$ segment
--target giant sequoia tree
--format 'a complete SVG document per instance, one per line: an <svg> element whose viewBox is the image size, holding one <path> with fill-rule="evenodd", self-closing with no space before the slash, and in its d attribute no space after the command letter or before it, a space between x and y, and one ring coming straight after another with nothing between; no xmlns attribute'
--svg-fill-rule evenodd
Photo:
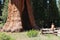
<svg viewBox="0 0 60 40"><path fill-rule="evenodd" d="M26 28L27 29L27 28L38 28L38 26L42 27L42 26L48 27L49 26L50 27L50 24L53 22L53 23L56 23L56 21L58 21L59 20L59 17L57 13L58 13L58 9L56 4L56 0L9 0L9 4L8 4L8 17L7 17L7 20L2 30L4 31L5 30L5 31L16 31L16 30L20 30L21 31L21 29ZM36 26L35 21L36 20L36 22L38 26ZM34 20L34 17L35 17L35 20ZM24 26L23 28L22 26ZM34 16L33 16L34 13ZM31 6L31 5L33 5ZM28 21L28 20L30 20ZM29 24L31 24L29 25ZM26 26L26 25L28 25ZM30 25L32 25L30 26ZM33 10L32 10L33 9ZM29 22L29 23L28 22Z"/></svg>
<svg viewBox="0 0 60 40"><path fill-rule="evenodd" d="M13 31L21 31L24 27L22 26L23 25L24 19L26 21L27 19L25 19L26 15L22 13L25 13L26 11L25 10L26 8L25 7L27 6L28 18L29 18L29 21L31 26L30 26L31 28L38 28L36 27L35 20L34 20L34 17L32 13L32 7L31 7L30 0L9 0L9 4L8 4L8 17L7 17L7 20L3 28L2 31L12 31L13 32ZM23 16L23 19L22 19L22 16ZM25 5L24 3L26 3ZM27 22L25 22L27 24ZM28 28L27 26L26 28ZM24 8L25 8L25 9ZM24 11L25 11L25 12ZM23 16L24 15L24 16Z"/></svg>

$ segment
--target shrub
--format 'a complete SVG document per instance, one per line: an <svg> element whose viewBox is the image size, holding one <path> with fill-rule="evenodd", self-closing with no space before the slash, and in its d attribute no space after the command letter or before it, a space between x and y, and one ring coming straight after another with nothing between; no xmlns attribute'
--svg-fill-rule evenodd
<svg viewBox="0 0 60 40"><path fill-rule="evenodd" d="M38 31L36 30L31 30L27 32L27 36L30 37L36 37L38 35Z"/></svg>
<svg viewBox="0 0 60 40"><path fill-rule="evenodd" d="M4 33L0 33L0 40L14 40L11 36L7 35Z"/></svg>

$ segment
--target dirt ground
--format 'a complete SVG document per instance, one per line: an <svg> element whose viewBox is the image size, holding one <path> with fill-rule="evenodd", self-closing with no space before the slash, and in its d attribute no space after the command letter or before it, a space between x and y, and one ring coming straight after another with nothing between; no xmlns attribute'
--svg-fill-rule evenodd
<svg viewBox="0 0 60 40"><path fill-rule="evenodd" d="M43 35L39 33L37 37L33 37L29 38L26 34L28 32L22 32L18 33L6 33L9 35L13 37L14 39L19 40L60 40L60 37L56 36L57 35L49 34Z"/></svg>

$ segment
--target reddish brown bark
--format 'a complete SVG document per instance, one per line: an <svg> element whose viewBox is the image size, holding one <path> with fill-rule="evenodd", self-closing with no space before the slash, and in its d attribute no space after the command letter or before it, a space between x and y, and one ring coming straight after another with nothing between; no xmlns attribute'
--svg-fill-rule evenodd
<svg viewBox="0 0 60 40"><path fill-rule="evenodd" d="M8 31L13 31L20 30L20 32L22 28L23 30L21 18L24 7L24 0L9 0L8 11L8 15L7 20L3 28L3 30ZM33 13L32 8L30 2L30 0L26 0L27 8L29 17L30 23L33 28L36 26L33 14L31 13Z"/></svg>
<svg viewBox="0 0 60 40"><path fill-rule="evenodd" d="M18 3L20 1L14 0L14 3L12 3L13 1L12 2L9 0L9 5L8 5L8 17L7 17L7 20L3 28L4 31L16 31L16 30L21 30L22 29L22 22L21 22L20 12L19 9L17 8L19 6L19 3ZM15 3L15 4L14 3ZM18 4L18 5L17 5Z"/></svg>
<svg viewBox="0 0 60 40"><path fill-rule="evenodd" d="M34 27L36 26L33 14L33 11L31 5L30 0L28 0L26 1L28 13L29 15L30 22L33 28Z"/></svg>

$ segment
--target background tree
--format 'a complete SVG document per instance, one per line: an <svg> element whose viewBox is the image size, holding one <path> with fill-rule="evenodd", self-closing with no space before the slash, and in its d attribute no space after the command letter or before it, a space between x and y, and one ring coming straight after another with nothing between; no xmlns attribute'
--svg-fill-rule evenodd
<svg viewBox="0 0 60 40"><path fill-rule="evenodd" d="M3 23L5 23L7 18L8 10L8 0L5 0L4 3L2 11L2 15Z"/></svg>
<svg viewBox="0 0 60 40"><path fill-rule="evenodd" d="M58 9L56 4L56 0L31 0L31 2L33 9L34 13L33 11L37 25L43 27L40 25L46 26L47 24L47 26L51 25L52 22L55 23L56 26L58 26L57 23L58 25L59 16L58 12L59 14Z"/></svg>
<svg viewBox="0 0 60 40"><path fill-rule="evenodd" d="M2 27L6 21L8 12L8 0L0 0L1 1L0 8L1 8L0 11L2 12L0 18L1 19L0 23L0 27Z"/></svg>

